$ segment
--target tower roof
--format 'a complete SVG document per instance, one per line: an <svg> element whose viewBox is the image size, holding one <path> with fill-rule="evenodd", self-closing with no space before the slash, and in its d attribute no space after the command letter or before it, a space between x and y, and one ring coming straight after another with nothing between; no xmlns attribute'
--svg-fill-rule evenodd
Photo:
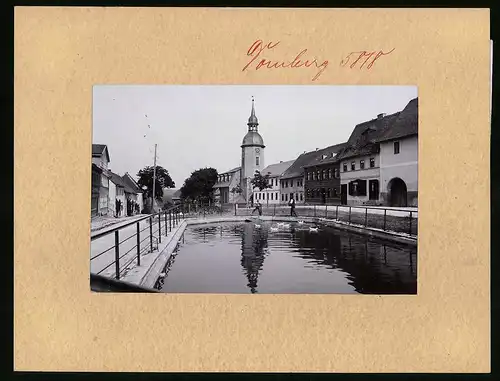
<svg viewBox="0 0 500 381"><path fill-rule="evenodd" d="M263 147L261 148L265 148L262 136L256 131L248 131L243 140L242 143L241 147L250 146Z"/></svg>
<svg viewBox="0 0 500 381"><path fill-rule="evenodd" d="M257 126L258 124L258 120L255 114L254 99L252 96L252 105L251 114L248 120L248 124L250 128L251 124L253 126Z"/></svg>

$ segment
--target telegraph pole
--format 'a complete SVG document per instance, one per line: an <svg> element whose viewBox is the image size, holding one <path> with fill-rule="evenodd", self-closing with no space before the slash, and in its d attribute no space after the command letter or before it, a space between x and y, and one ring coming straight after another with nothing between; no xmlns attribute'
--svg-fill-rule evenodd
<svg viewBox="0 0 500 381"><path fill-rule="evenodd" d="M154 162L153 181L153 186L152 205L152 211L154 214L155 210L155 191L156 173L156 168L157 148L157 144L155 144L154 155Z"/></svg>

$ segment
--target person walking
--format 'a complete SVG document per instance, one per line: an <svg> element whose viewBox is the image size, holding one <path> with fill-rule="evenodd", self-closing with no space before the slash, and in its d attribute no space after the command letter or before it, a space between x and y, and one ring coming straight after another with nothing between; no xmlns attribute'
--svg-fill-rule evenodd
<svg viewBox="0 0 500 381"><path fill-rule="evenodd" d="M253 214L256 210L259 214L260 217L262 215L262 211L260 202L257 200L255 204L255 208L253 210L251 214L253 215Z"/></svg>
<svg viewBox="0 0 500 381"><path fill-rule="evenodd" d="M295 201L293 195L291 195L289 202L289 206L291 207L290 214L290 216L294 217L298 217L297 216L295 209Z"/></svg>

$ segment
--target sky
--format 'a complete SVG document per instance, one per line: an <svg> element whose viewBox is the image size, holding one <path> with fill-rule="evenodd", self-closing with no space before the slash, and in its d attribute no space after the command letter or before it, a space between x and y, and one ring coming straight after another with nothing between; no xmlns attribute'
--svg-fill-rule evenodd
<svg viewBox="0 0 500 381"><path fill-rule="evenodd" d="M411 99L417 97L417 86L326 86L322 85L304 86L281 85L277 86L252 85L240 86L233 85L215 86L173 85L99 85L93 87L93 144L107 144L110 156L109 169L121 175L128 172L135 177L138 171L154 162L154 145L157 144L157 164L167 169L178 189L194 170L211 166L221 173L240 165L242 140L248 129L247 122L250 115L252 95L255 100L255 109L259 124L258 129L265 143L265 165L292 160L302 153L344 142L348 139L355 125L374 118L381 113L389 114L402 110Z"/></svg>

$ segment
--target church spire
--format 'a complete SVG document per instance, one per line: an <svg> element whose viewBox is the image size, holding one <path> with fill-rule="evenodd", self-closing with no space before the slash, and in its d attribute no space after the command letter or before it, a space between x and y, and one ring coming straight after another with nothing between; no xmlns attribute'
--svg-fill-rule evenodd
<svg viewBox="0 0 500 381"><path fill-rule="evenodd" d="M254 99L253 95L252 98L252 105L251 114L248 120L248 131L257 131L258 121L258 120L255 114Z"/></svg>

